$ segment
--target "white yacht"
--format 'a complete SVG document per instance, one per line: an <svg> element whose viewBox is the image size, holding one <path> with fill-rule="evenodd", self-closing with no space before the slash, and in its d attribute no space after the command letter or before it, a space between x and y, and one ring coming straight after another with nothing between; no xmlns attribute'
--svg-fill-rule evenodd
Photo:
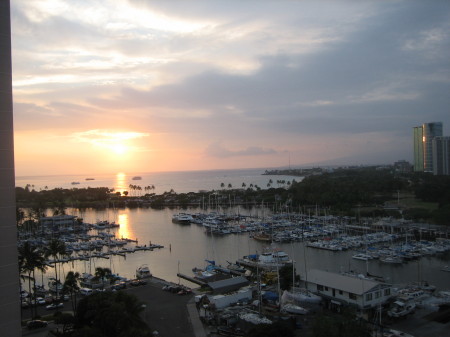
<svg viewBox="0 0 450 337"><path fill-rule="evenodd" d="M373 257L369 255L364 253L359 253L352 256L353 259L361 260L366 261L373 259L371 258Z"/></svg>
<svg viewBox="0 0 450 337"><path fill-rule="evenodd" d="M136 270L136 278L139 279L148 278L152 277L149 267L145 264L141 266Z"/></svg>

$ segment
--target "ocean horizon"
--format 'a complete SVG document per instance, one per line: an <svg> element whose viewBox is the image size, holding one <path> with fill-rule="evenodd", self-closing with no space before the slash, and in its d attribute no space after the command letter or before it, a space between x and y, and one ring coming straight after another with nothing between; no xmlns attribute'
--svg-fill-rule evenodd
<svg viewBox="0 0 450 337"><path fill-rule="evenodd" d="M86 188L107 187L121 192L128 191L130 185L137 185L142 187L149 186L154 186L155 188L151 190L152 193L161 194L172 190L179 193L197 192L203 190L209 191L214 190L228 189L230 185L234 188L250 187L250 185L257 186L263 189L280 186L282 185L276 182L283 181L292 183L293 180L301 181L303 177L283 175L264 175L265 171L272 169L260 168L252 169L220 169L214 170L180 171L154 172L136 172L126 173L122 172L106 174L76 174L21 176L16 176L16 187L24 187L30 185L32 189L38 191L47 189L62 188Z"/></svg>

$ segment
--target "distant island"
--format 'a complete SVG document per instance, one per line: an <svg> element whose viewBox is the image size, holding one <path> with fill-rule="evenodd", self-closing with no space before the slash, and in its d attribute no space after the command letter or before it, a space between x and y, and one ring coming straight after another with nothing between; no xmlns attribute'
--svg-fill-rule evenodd
<svg viewBox="0 0 450 337"><path fill-rule="evenodd" d="M311 175L318 175L323 173L323 172L327 170L322 168L317 167L319 168L307 168L285 169L265 170L265 172L261 175L279 175L294 176L298 176L305 177Z"/></svg>

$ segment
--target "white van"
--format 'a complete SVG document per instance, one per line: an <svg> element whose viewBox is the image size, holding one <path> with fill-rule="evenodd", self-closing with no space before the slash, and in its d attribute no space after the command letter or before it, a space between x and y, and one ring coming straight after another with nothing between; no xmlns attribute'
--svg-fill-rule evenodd
<svg viewBox="0 0 450 337"><path fill-rule="evenodd" d="M81 288L79 292L80 292L80 294L84 296L91 295L93 292L93 290L89 288Z"/></svg>

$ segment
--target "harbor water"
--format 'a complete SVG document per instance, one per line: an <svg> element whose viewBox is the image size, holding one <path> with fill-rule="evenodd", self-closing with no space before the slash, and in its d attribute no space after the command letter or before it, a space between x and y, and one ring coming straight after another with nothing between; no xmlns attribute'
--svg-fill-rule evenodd
<svg viewBox="0 0 450 337"><path fill-rule="evenodd" d="M148 265L153 275L166 280L191 286L189 282L178 278L177 273L191 275L194 267L202 268L206 266L206 260L214 260L218 265L226 266L229 262L233 262L245 255L260 253L271 245L254 240L248 233L231 234L218 236L205 233L203 226L195 224L183 225L172 222L172 215L182 211L193 213L202 212L201 209L194 208L186 210L168 208L159 210L148 208L139 208L126 209L86 210L68 209L66 213L82 217L86 223L95 223L99 221L119 222L120 228L108 230L117 237L137 240L139 245L159 244L165 247L149 251L138 251L121 256L116 254L109 259L99 258L92 258L88 261L75 261L59 264L62 272L66 273L71 270L94 273L96 267L108 267L115 273L131 279L135 277L136 268L144 264ZM450 252L432 256L424 256L418 259L397 265L384 264L376 259L368 262L352 259L355 251L350 250L337 252L308 247L302 242L275 243L276 247L286 252L295 262L297 273L306 278L309 269L320 269L335 272L346 272L351 271L362 274L367 273L384 277L387 282L401 285L425 281L441 290L450 290L450 273L441 271L442 266L450 264ZM251 210L245 210L237 207L226 210L243 215L260 216L269 214L270 210L260 208ZM55 273L51 267L44 276L45 280ZM137 243L129 243L130 247Z"/></svg>

